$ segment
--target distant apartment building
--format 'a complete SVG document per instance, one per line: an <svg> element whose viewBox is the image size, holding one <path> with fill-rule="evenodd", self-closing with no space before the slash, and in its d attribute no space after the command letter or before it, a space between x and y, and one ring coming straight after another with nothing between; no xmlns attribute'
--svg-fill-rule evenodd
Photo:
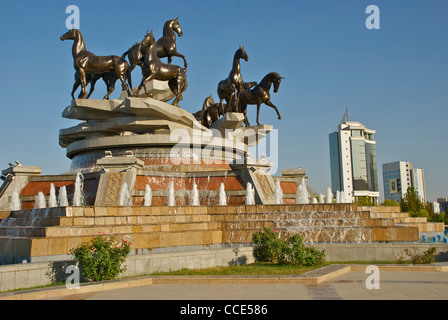
<svg viewBox="0 0 448 320"><path fill-rule="evenodd" d="M413 168L412 163L404 161L397 161L389 163L382 164L383 176L384 198L399 202L405 195L409 187L413 187L416 191L422 202L426 202L426 197L423 168Z"/></svg>
<svg viewBox="0 0 448 320"><path fill-rule="evenodd" d="M376 142L374 139L375 130L367 129L363 124L353 121L348 121L347 110L337 130L329 135L330 156L331 178L332 192L342 191L356 200L360 197L369 197L373 202L377 203L379 198L376 155Z"/></svg>
<svg viewBox="0 0 448 320"><path fill-rule="evenodd" d="M448 214L448 197L440 197L442 198L437 198L437 202L439 205L439 212L444 212Z"/></svg>

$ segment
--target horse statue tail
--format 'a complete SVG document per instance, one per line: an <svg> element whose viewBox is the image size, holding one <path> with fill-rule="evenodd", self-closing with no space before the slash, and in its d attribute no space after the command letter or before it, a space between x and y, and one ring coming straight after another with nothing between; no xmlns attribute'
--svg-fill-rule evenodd
<svg viewBox="0 0 448 320"><path fill-rule="evenodd" d="M129 88L131 91L133 87L132 86L131 74L132 72L130 65L127 69L126 74L127 72L127 79L129 84Z"/></svg>
<svg viewBox="0 0 448 320"><path fill-rule="evenodd" d="M210 128L209 113L210 108L207 108L203 113L202 121L202 125L206 127L206 128Z"/></svg>
<svg viewBox="0 0 448 320"><path fill-rule="evenodd" d="M121 57L122 59L126 59L125 58L128 54L130 50L129 48L126 52L125 51Z"/></svg>

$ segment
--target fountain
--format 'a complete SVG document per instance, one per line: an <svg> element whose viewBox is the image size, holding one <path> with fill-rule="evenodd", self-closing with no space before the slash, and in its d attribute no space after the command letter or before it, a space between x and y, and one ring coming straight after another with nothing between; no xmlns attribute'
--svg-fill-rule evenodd
<svg viewBox="0 0 448 320"><path fill-rule="evenodd" d="M46 202L45 197L42 191L40 191L36 197L35 202L34 209L41 209L46 208Z"/></svg>
<svg viewBox="0 0 448 320"><path fill-rule="evenodd" d="M226 206L227 204L227 198L226 196L224 183L221 183L219 191L219 205L222 206Z"/></svg>
<svg viewBox="0 0 448 320"><path fill-rule="evenodd" d="M248 181L246 191L246 195L245 204L248 205L255 205L255 192L253 188L251 183L249 182Z"/></svg>
<svg viewBox="0 0 448 320"><path fill-rule="evenodd" d="M152 192L151 188L147 183L145 187L144 202L144 206L149 207L147 206L151 206L152 202Z"/></svg>
<svg viewBox="0 0 448 320"><path fill-rule="evenodd" d="M119 206L131 206L133 205L132 200L128 186L126 182L124 182L122 186L120 191L119 202Z"/></svg>
<svg viewBox="0 0 448 320"><path fill-rule="evenodd" d="M280 180L278 179L276 180L275 193L274 191L275 204L283 204L283 192L280 184Z"/></svg>
<svg viewBox="0 0 448 320"><path fill-rule="evenodd" d="M332 194L331 188L327 188L326 195L326 203L329 204L333 203L333 192Z"/></svg>
<svg viewBox="0 0 448 320"><path fill-rule="evenodd" d="M12 191L10 206L11 211L16 211L21 210L21 203L20 196L19 192L17 188L14 188L13 193Z"/></svg>
<svg viewBox="0 0 448 320"><path fill-rule="evenodd" d="M193 189L190 195L190 205L193 206L199 206L200 204L199 199L199 195L196 182L194 180L193 185Z"/></svg>
<svg viewBox="0 0 448 320"><path fill-rule="evenodd" d="M298 187L296 197L296 203L299 204L308 204L309 202L309 195L306 187L306 183L304 178L303 177L302 182Z"/></svg>
<svg viewBox="0 0 448 320"><path fill-rule="evenodd" d="M75 183L75 186L73 198L73 206L81 206L83 205L85 201L84 196L84 178L81 172L77 172Z"/></svg>
<svg viewBox="0 0 448 320"><path fill-rule="evenodd" d="M319 204L324 204L325 202L325 196L323 194L319 194Z"/></svg>
<svg viewBox="0 0 448 320"><path fill-rule="evenodd" d="M175 206L175 195L174 182L170 180L167 193L167 205L173 207L171 206Z"/></svg>
<svg viewBox="0 0 448 320"><path fill-rule="evenodd" d="M338 204L341 203L341 193L338 189L336 192L336 201L334 201Z"/></svg>
<svg viewBox="0 0 448 320"><path fill-rule="evenodd" d="M60 207L68 207L69 205L67 195L66 187L64 186L63 186L59 189L58 198L58 203Z"/></svg>
<svg viewBox="0 0 448 320"><path fill-rule="evenodd" d="M57 205L56 192L55 187L53 183L51 183L50 190L49 203L48 207L50 208L57 207Z"/></svg>
<svg viewBox="0 0 448 320"><path fill-rule="evenodd" d="M209 126L202 125L204 118L191 114L180 106L166 103L174 97L167 81L152 80L146 84L152 99L145 94L131 98L124 92L120 99L103 100L89 99L73 99L63 113L63 118L81 120L76 126L59 130L59 143L71 160L71 175L42 176L40 167L12 166L2 171L2 178L6 179L0 188L0 213L4 216L10 205L9 197L16 186L22 195L21 212L12 212L1 224L11 227L0 234L0 258L12 255L16 261L25 257L38 261L69 257L69 249L97 231L113 234L121 239L129 234L132 240L132 248L135 253L169 252L174 256L185 248L228 248L227 243L245 246L252 242L252 233L266 227L278 228L282 232L301 232L306 243L336 243L366 241L414 241L420 237L416 226L395 228L393 219L369 219L370 212L351 204L334 205L331 189L327 190L326 204L312 205L317 200L309 194L305 179L306 171L301 168L286 170L277 181L270 173L273 163L264 157L258 159L250 157L249 150L256 145L274 129L273 125L242 126L244 115L238 112L228 112ZM26 216L34 219L16 227L26 210L45 207L45 198L42 192L33 200L39 189L48 191L52 182L57 186L68 186L59 188L59 204L62 208L36 210ZM41 219L46 212L51 217L68 217L69 219ZM54 205L54 187L50 188L50 206ZM324 203L325 195L319 195L319 203ZM22 237L8 242L13 234ZM70 209L67 196L75 207Z"/></svg>

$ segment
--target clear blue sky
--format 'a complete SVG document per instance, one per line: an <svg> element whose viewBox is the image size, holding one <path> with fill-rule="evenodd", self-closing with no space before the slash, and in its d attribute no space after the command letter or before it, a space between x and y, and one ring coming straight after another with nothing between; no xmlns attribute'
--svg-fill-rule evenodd
<svg viewBox="0 0 448 320"><path fill-rule="evenodd" d="M132 44L141 40L147 29L153 29L157 39L161 36L163 23L168 19L178 17L185 36L178 39L178 51L186 55L189 64L188 75L189 86L180 105L191 113L200 109L204 98L211 94L217 100L216 85L229 74L233 55L239 45L244 45L250 60L241 64L244 81L260 81L265 74L274 71L285 77L278 93L271 95L271 100L280 110L284 120L279 121L271 108L261 107L261 123L274 125L279 134L279 170L301 166L308 172L310 186L316 193L324 193L330 182L328 134L335 130L348 105L349 120L358 121L376 131L379 184L382 193L382 164L398 160L409 161L424 169L428 200L432 201L441 196L448 196L447 158L448 46L448 2L444 0L415 1L411 0L381 1L377 0L255 1L232 0L214 1L197 0L189 1L76 1L9 1L2 4L0 15L1 107L0 168L8 168L8 163L18 159L25 165L41 166L44 174L64 173L70 168L70 161L58 143L58 130L76 125L78 121L63 119L61 113L69 103L74 74L71 52L71 42L61 42L58 37L66 32L66 6L76 4L81 11L80 22L88 50L98 55L122 54ZM366 7L373 4L380 8L380 30L369 30L365 27ZM95 98L101 98L105 91L104 85L98 81ZM133 72L134 85L141 80L139 70ZM249 120L255 124L255 114L253 106L249 113ZM174 63L182 65L182 60L175 58ZM111 98L118 98L118 89Z"/></svg>

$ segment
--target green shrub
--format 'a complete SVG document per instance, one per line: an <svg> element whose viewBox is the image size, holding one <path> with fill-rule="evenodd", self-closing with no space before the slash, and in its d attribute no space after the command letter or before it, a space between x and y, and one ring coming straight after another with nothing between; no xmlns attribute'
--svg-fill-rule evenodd
<svg viewBox="0 0 448 320"><path fill-rule="evenodd" d="M401 263L402 264L408 262L414 264L429 264L434 262L435 261L436 247L432 247L425 251L421 254L417 254L415 248L414 249L412 253L410 249L404 249L405 253L408 258L409 259L407 259L402 255L397 258L397 263Z"/></svg>
<svg viewBox="0 0 448 320"><path fill-rule="evenodd" d="M253 235L253 241L255 245L254 256L258 261L271 262L278 263L282 253L285 249L285 242L280 238L279 233L274 230L268 228L264 228L264 232L255 232Z"/></svg>
<svg viewBox="0 0 448 320"><path fill-rule="evenodd" d="M130 250L130 242L126 240L120 242L116 241L114 237L107 237L102 234L93 237L89 242L85 242L73 249L69 251L83 271L83 276L91 281L97 281L114 279L127 268L123 265Z"/></svg>
<svg viewBox="0 0 448 320"><path fill-rule="evenodd" d="M255 245L254 252L254 256L258 261L271 262L281 264L288 264L308 266L312 266L320 264L324 262L325 255L324 251L320 251L310 247L305 247L303 240L299 235L293 235L286 241L281 238L278 232L275 231L268 228L264 228L264 232L255 232L253 235L253 241Z"/></svg>
<svg viewBox="0 0 448 320"><path fill-rule="evenodd" d="M370 197L366 196L361 196L363 197L358 197L356 203L359 206L375 206L375 204Z"/></svg>
<svg viewBox="0 0 448 320"><path fill-rule="evenodd" d="M390 199L386 199L383 203L382 205L385 206L395 206L399 207L400 205L400 203L392 200Z"/></svg>

